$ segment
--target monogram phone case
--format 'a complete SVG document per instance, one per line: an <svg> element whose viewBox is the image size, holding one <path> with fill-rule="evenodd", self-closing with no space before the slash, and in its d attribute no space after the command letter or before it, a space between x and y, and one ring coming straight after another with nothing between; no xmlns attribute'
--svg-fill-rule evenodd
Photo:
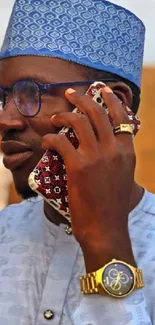
<svg viewBox="0 0 155 325"><path fill-rule="evenodd" d="M54 150L47 150L40 160L35 168L29 176L28 182L30 187L37 193L43 197L48 203L68 220L70 221L70 214L68 202L67 176L65 167L64 162L62 158L59 153ZM108 109L104 103L102 96L101 91L104 85L103 83L98 81L91 85L86 93L89 96L106 110L108 117L112 125L112 120L109 114ZM75 148L77 149L79 144L72 128L62 127L64 128L60 131L65 133L66 136ZM126 110L132 125L135 136L140 126L140 122L137 116L135 116L131 110L126 107ZM73 113L81 113L76 107L73 111Z"/></svg>

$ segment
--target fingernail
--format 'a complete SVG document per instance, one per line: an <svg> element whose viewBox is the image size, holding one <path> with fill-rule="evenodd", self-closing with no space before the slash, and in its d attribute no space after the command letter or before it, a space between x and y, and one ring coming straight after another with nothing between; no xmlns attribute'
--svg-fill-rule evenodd
<svg viewBox="0 0 155 325"><path fill-rule="evenodd" d="M55 118L56 116L56 114L55 114L51 116L51 118Z"/></svg>
<svg viewBox="0 0 155 325"><path fill-rule="evenodd" d="M69 88L65 91L69 94L71 94L76 92L74 89L70 88Z"/></svg>
<svg viewBox="0 0 155 325"><path fill-rule="evenodd" d="M104 89L105 92L108 93L113 93L112 89L110 87L106 86Z"/></svg>
<svg viewBox="0 0 155 325"><path fill-rule="evenodd" d="M63 137L64 135L65 137L65 134L62 130L61 132L60 130L59 135Z"/></svg>

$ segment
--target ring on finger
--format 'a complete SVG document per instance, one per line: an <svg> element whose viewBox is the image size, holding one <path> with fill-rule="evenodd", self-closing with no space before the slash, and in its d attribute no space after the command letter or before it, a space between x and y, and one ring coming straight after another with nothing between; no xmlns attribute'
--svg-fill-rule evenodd
<svg viewBox="0 0 155 325"><path fill-rule="evenodd" d="M131 125L129 124L120 124L120 125L114 128L113 130L115 135L117 134L124 133L128 133L133 135L133 129Z"/></svg>

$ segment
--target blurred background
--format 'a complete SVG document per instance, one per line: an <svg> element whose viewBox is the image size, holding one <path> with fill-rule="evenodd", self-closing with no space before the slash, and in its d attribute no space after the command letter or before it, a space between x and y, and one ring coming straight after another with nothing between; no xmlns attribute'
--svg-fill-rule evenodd
<svg viewBox="0 0 155 325"><path fill-rule="evenodd" d="M111 0L111 2L121 5L134 12L144 23L146 27L146 36L145 51L142 84L142 90L141 103L139 111L139 116L141 120L142 126L135 140L135 149L137 158L137 162L135 176L136 181L150 191L155 193L155 31L155 21L154 17L155 9L155 0ZM2 161L2 153L0 153L0 209L11 203L19 202L20 200L14 188L11 173L4 168ZM14 1L15 0L6 0L4 1L0 0L0 45L1 45L8 22Z"/></svg>

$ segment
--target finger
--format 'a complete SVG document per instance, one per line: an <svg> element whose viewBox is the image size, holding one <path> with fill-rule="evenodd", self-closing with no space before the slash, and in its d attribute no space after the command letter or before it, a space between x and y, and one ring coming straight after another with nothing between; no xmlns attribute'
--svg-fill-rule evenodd
<svg viewBox="0 0 155 325"><path fill-rule="evenodd" d="M125 110L120 100L113 92L109 87L105 87L104 89L103 87L102 94L106 105L107 105L109 112L110 116L112 119L113 126L116 127L120 125L121 124L131 124L131 121L130 121L126 111ZM116 135L115 135L120 143L128 144L133 146L132 138L133 138L132 134L123 132Z"/></svg>
<svg viewBox="0 0 155 325"><path fill-rule="evenodd" d="M107 106L108 107L111 118L112 118L114 127L118 126L119 124L123 124L130 123L130 121L126 112L120 100L109 87L106 86L106 87L102 89L102 93L105 103Z"/></svg>
<svg viewBox="0 0 155 325"><path fill-rule="evenodd" d="M103 107L94 101L88 96L84 95L85 96L79 96L74 90L70 89L68 89L65 93L67 99L73 104L82 112L86 115L87 115L95 131L100 142L108 143L107 142L111 141L111 137L113 137L113 134L111 126L106 112L104 107Z"/></svg>
<svg viewBox="0 0 155 325"><path fill-rule="evenodd" d="M76 164L77 160L79 154L78 153L67 138L64 134L58 133L60 134L48 134L43 137L41 145L43 149L48 150L56 150L60 155L63 159L66 166L66 168L72 164Z"/></svg>
<svg viewBox="0 0 155 325"><path fill-rule="evenodd" d="M94 151L97 147L98 146L94 131L86 115L82 114L69 112L64 112L66 113L60 113L55 115L51 117L52 124L53 124L58 127L63 126L71 127L74 131L79 141L80 147L86 151L87 152L91 150L92 151L93 149L93 153L94 155Z"/></svg>

